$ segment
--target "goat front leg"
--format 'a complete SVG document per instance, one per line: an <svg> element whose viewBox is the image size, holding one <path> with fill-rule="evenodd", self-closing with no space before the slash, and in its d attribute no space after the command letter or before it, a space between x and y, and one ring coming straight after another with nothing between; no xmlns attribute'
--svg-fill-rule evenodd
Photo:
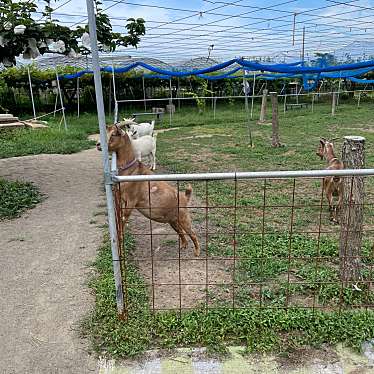
<svg viewBox="0 0 374 374"><path fill-rule="evenodd" d="M326 185L325 194L326 192L326 197L328 201L330 216L330 221L334 221L334 214L333 199L333 195L330 186L330 185L327 181Z"/></svg>
<svg viewBox="0 0 374 374"><path fill-rule="evenodd" d="M340 185L337 189L338 196L338 200L337 205L335 209L335 214L336 222L339 223L340 219L340 214L342 209L343 201L343 194L342 185Z"/></svg>
<svg viewBox="0 0 374 374"><path fill-rule="evenodd" d="M155 153L151 153L151 156L152 160L151 158L152 165L151 170L156 170L156 158Z"/></svg>
<svg viewBox="0 0 374 374"><path fill-rule="evenodd" d="M123 223L125 226L128 225L129 218L134 208L134 206L133 204L129 204L129 202L127 199L124 203L124 207L122 209L122 219Z"/></svg>

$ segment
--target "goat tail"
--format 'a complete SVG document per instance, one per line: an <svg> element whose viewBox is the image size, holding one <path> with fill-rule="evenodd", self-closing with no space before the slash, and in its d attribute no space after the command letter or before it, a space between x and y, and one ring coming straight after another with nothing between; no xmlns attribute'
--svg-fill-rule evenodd
<svg viewBox="0 0 374 374"><path fill-rule="evenodd" d="M189 184L186 189L185 194L187 201L188 204L192 196L193 189L191 185L192 184Z"/></svg>

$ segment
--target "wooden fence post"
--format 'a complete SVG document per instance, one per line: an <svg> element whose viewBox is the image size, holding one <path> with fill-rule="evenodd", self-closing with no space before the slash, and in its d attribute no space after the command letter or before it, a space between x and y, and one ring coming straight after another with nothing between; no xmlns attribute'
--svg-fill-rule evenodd
<svg viewBox="0 0 374 374"><path fill-rule="evenodd" d="M340 278L345 286L350 282L358 282L361 278L361 256L363 217L364 187L364 177L359 176L347 177L343 178L343 201L342 210L340 216L341 223L339 256L340 260ZM364 150L365 138L358 136L346 136L344 142L342 150L342 160L346 169L360 169L364 167Z"/></svg>
<svg viewBox="0 0 374 374"><path fill-rule="evenodd" d="M332 94L332 106L331 115L333 116L335 115L337 100L337 94L338 93L334 92Z"/></svg>
<svg viewBox="0 0 374 374"><path fill-rule="evenodd" d="M270 95L271 95L272 111L272 147L280 147L281 145L279 137L279 132L278 111L278 97L276 92L271 92Z"/></svg>
<svg viewBox="0 0 374 374"><path fill-rule="evenodd" d="M268 90L266 89L263 90L262 98L261 109L259 123L263 123L266 122L266 114L267 98Z"/></svg>

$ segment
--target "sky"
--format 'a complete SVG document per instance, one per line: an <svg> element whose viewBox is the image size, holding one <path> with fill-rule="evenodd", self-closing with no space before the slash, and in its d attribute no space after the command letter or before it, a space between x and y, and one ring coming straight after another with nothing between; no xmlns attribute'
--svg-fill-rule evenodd
<svg viewBox="0 0 374 374"><path fill-rule="evenodd" d="M270 57L280 60L298 59L302 55L303 31L305 27L304 54L306 59L313 57L316 52L327 52L341 54L354 51L358 54L374 55L374 0L319 0L315 1L297 0L182 0L102 0L102 6L110 17L115 31L125 32L126 19L132 17L146 19L146 34L142 39L137 49L127 48L118 52L135 57L143 57L156 58L167 62L181 61L201 57L211 58L220 61L236 57L256 58L261 57ZM56 9L53 16L66 26L73 27L87 22L85 0L60 0L51 4ZM43 2L39 0L39 5L43 6Z"/></svg>

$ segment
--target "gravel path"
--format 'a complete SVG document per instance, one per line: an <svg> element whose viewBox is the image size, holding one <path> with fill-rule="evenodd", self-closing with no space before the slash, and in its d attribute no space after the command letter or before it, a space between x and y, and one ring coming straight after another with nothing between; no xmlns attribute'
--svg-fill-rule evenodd
<svg viewBox="0 0 374 374"><path fill-rule="evenodd" d="M86 265L95 258L96 251L101 242L101 230L92 220L103 220L103 216L94 217L94 213L104 209L99 207L104 201L102 189L101 154L94 149L71 155L38 155L0 160L0 176L10 179L18 179L34 182L47 197L44 201L18 219L0 222L0 250L1 260L0 283L0 373L10 374L17 373L28 374L39 373L89 373L97 371L97 361L87 353L87 343L78 336L77 325L80 320L92 307L94 301L85 284L90 268Z"/></svg>

